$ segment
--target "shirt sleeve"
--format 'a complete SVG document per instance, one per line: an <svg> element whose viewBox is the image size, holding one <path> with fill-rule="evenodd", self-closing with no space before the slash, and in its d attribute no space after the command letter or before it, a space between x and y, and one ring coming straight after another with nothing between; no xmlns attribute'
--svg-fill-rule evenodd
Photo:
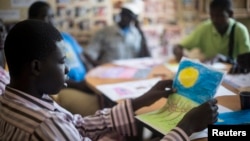
<svg viewBox="0 0 250 141"><path fill-rule="evenodd" d="M187 135L181 128L177 127L175 127L175 128L170 131L170 132L163 137L164 138L160 140L162 141L190 141L189 137Z"/></svg>
<svg viewBox="0 0 250 141"><path fill-rule="evenodd" d="M10 78L9 74L6 70L1 67L0 68L0 96L5 89L6 85L10 82Z"/></svg>
<svg viewBox="0 0 250 141"><path fill-rule="evenodd" d="M200 39L202 36L201 37L204 28L204 24L206 23L202 23L196 28L188 35L180 42L180 44L182 47L187 49L190 50L196 47L199 47L200 45Z"/></svg>
<svg viewBox="0 0 250 141"><path fill-rule="evenodd" d="M234 57L237 58L237 55L242 54L248 52L250 52L250 39L248 31L246 27L240 23L235 24L237 25L235 29L236 31L234 32L236 32L234 37L236 38L235 41L235 46Z"/></svg>
<svg viewBox="0 0 250 141"><path fill-rule="evenodd" d="M101 52L103 44L103 35L102 31L98 31L92 38L89 43L87 47L86 47L84 51L92 58L90 59L97 60Z"/></svg>
<svg viewBox="0 0 250 141"><path fill-rule="evenodd" d="M76 127L80 133L83 137L88 137L94 140L96 140L107 132L113 130L124 136L134 136L137 134L136 129L134 114L131 103L131 99L130 101L129 99L122 102L110 109L107 108L96 112L94 116L88 116L83 118L78 115L79 116L74 116L75 121L74 122Z"/></svg>

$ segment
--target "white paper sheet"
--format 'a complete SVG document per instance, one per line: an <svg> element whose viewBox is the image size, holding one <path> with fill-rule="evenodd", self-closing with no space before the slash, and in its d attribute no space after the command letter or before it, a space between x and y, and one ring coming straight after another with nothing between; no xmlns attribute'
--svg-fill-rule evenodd
<svg viewBox="0 0 250 141"><path fill-rule="evenodd" d="M142 69L152 67L158 65L162 63L162 60L149 57L145 57L143 58L130 59L122 60L118 60L111 62L114 64L118 65L125 66L129 67Z"/></svg>
<svg viewBox="0 0 250 141"><path fill-rule="evenodd" d="M220 85L217 90L217 91L215 95L215 97L222 96L227 96L228 94L228 96L232 95L236 95L237 94L233 92L221 85Z"/></svg>
<svg viewBox="0 0 250 141"><path fill-rule="evenodd" d="M235 88L241 88L250 87L250 73L246 74L238 74L232 75L228 74L225 76L223 81L228 84L234 87Z"/></svg>
<svg viewBox="0 0 250 141"><path fill-rule="evenodd" d="M162 79L160 78L153 78L151 79L143 80L124 82L120 83L110 84L98 85L97 88L100 91L106 96L112 100L113 101L117 101L123 99L130 98L134 98L138 97L142 95L147 91L159 81Z"/></svg>

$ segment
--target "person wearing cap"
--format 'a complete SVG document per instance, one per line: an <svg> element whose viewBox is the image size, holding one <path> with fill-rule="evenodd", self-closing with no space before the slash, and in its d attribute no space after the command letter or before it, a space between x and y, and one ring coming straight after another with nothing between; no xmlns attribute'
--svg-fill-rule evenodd
<svg viewBox="0 0 250 141"><path fill-rule="evenodd" d="M150 56L147 46L145 38L141 29L137 18L142 9L140 2L134 1L136 2L125 3L121 9L117 19L118 19L114 25L108 26L96 32L90 41L88 46L85 51L87 57L90 62L96 66L102 64L116 60L123 59L127 59L141 57L146 57Z"/></svg>

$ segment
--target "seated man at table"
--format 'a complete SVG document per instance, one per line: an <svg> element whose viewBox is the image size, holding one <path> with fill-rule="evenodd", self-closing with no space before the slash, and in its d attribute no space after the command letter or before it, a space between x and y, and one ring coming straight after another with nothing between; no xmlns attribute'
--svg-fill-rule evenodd
<svg viewBox="0 0 250 141"><path fill-rule="evenodd" d="M193 50L192 49L198 50L197 54L201 53L200 57L198 54L197 58L204 62L213 60L214 61L218 60L229 63L233 63L238 55L243 53L250 52L250 44L249 35L247 27L242 24L243 23L238 22L233 19L232 0L212 0L210 3L210 19L209 19L199 24L192 33L182 40L179 44L175 46L173 51L177 61L179 61L184 54L183 49ZM220 57L224 55L226 57Z"/></svg>
<svg viewBox="0 0 250 141"><path fill-rule="evenodd" d="M143 4L143 0L134 0L134 2L129 2L124 4L119 15L119 20L113 25L105 27L94 34L90 42L85 51L87 60L96 66L116 60L124 59L128 59L142 57L149 57L150 55L146 42L146 40L140 26L138 19L139 14L142 10Z"/></svg>
<svg viewBox="0 0 250 141"><path fill-rule="evenodd" d="M172 87L172 81L168 80L160 81L141 97L134 99L128 99L123 101L110 109L104 109L96 112L95 115L83 117L76 114L74 115L57 104L48 96L58 93L65 85L65 76L69 72L68 68L65 64L65 59L63 38L58 30L51 25L41 21L35 20L27 20L17 23L10 31L5 42L5 54L11 78L10 84L6 87L6 91L0 98L0 128L0 140L6 140L11 139L17 141L40 140L52 141L57 140L70 140L75 141L86 140L96 140L101 137L104 133L117 131L120 135L129 136L136 135L136 127L135 123L134 112L140 108L150 105L160 98L169 96L174 90L165 91L165 87ZM211 99L203 104L190 110L170 133L164 136L163 141L174 141L181 140L185 141L189 140L188 136L195 132L200 131L206 128L208 124L212 124L217 121L218 109L216 99Z"/></svg>
<svg viewBox="0 0 250 141"><path fill-rule="evenodd" d="M87 69L85 65L83 53L83 49L75 39L73 36L65 32L60 32L63 38L66 46L65 51L67 56L65 62L70 69L68 75L69 79L67 81L68 87L61 90L58 95L53 96L54 99L59 102L60 105L74 113L80 113L85 116L90 114L94 114L96 110L103 106L103 104L100 95L96 95L88 86L85 80L85 76L87 72ZM33 19L40 20L55 26L54 13L51 7L48 2L42 1L37 1L32 3L28 10L28 19ZM82 107L87 107L84 111ZM67 95L71 92L71 96Z"/></svg>

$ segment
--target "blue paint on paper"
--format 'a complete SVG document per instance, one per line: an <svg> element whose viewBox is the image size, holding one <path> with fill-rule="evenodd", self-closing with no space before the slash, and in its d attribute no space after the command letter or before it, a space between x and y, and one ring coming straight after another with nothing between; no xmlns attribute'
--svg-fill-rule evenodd
<svg viewBox="0 0 250 141"><path fill-rule="evenodd" d="M215 93L216 93L217 89L221 82L224 75L224 73L223 72L212 69L198 62L195 62L188 59L185 59L180 62L179 68L177 72L176 77L175 76L173 86L176 90L177 88L177 93L186 97L187 97L200 104L214 97ZM194 85L194 86L187 88L185 87L179 82L178 77L180 73L183 69L188 68L188 67L192 67L199 71L198 79Z"/></svg>

